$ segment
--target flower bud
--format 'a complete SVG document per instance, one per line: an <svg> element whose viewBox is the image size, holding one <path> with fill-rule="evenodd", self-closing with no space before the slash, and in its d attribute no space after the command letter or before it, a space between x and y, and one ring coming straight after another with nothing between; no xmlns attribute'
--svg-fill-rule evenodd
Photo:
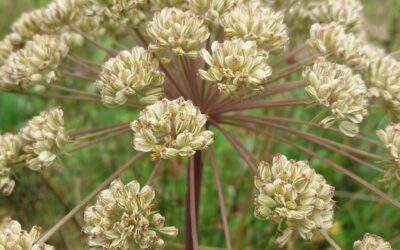
<svg viewBox="0 0 400 250"><path fill-rule="evenodd" d="M363 236L363 239L358 241L354 242L353 249L356 250L392 250L392 248L389 242L385 241L384 239L379 236L373 234L367 233Z"/></svg>

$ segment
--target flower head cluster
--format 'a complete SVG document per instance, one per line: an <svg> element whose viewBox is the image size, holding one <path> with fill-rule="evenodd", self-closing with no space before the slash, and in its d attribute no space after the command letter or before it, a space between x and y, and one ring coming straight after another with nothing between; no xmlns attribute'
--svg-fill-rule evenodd
<svg viewBox="0 0 400 250"><path fill-rule="evenodd" d="M377 130L377 134L381 142L389 154L390 159L388 160L387 169L383 180L388 184L400 184L400 123L396 123L398 124L393 124L389 125L383 130Z"/></svg>
<svg viewBox="0 0 400 250"><path fill-rule="evenodd" d="M5 133L7 134L0 135L0 191L5 195L9 195L13 190L15 183L10 177L11 165L20 159L20 155L22 144L20 139L18 135L14 135L9 133Z"/></svg>
<svg viewBox="0 0 400 250"><path fill-rule="evenodd" d="M153 152L152 158L170 159L178 156L189 157L195 154L195 150L202 150L208 147L214 140L214 135L211 131L203 129L207 120L207 116L201 113L199 109L193 105L191 101L185 101L182 97L171 101L167 99L162 99L147 107L140 112L139 118L131 123L131 127L134 132L133 139L134 148L139 151L148 152Z"/></svg>
<svg viewBox="0 0 400 250"><path fill-rule="evenodd" d="M346 30L354 32L355 31L359 31L361 27L362 16L362 3L358 0L325 0L323 1L314 1L309 4L310 16L313 22L318 23L326 23L335 22L345 27Z"/></svg>
<svg viewBox="0 0 400 250"><path fill-rule="evenodd" d="M9 56L4 64L0 69L2 76L0 76L0 81L3 88L17 88L24 87L31 83L52 83L56 78L56 70L68 53L69 49L68 45L58 36L40 35L35 35L32 41L28 41L25 46L25 47L13 53Z"/></svg>
<svg viewBox="0 0 400 250"><path fill-rule="evenodd" d="M100 24L100 26L108 28L108 30L123 29L127 27L134 27L146 19L146 14L144 10L147 1L143 0L89 0L85 5L85 13L89 16L98 17Z"/></svg>
<svg viewBox="0 0 400 250"><path fill-rule="evenodd" d="M61 108L57 107L49 110L41 112L39 116L36 116L28 122L27 126L21 129L19 133L23 143L23 150L26 163L31 170L40 170L50 166L54 161L63 146L67 144L69 140L66 132L64 126L63 112Z"/></svg>
<svg viewBox="0 0 400 250"><path fill-rule="evenodd" d="M188 0L189 8L190 9L195 13L204 16L206 21L211 23L213 22L217 22L218 24L218 19L220 15L231 9L239 1L231 0Z"/></svg>
<svg viewBox="0 0 400 250"><path fill-rule="evenodd" d="M141 102L148 103L152 103L159 99L162 93L164 80L164 74L158 70L158 61L152 57L150 53L141 47L135 47L130 51L121 51L117 57L109 59L102 67L102 71L99 76L99 80L95 81L95 86L100 90L103 103L110 106L121 105L125 103L128 100L129 96L136 96Z"/></svg>
<svg viewBox="0 0 400 250"><path fill-rule="evenodd" d="M336 61L339 63L348 65L350 67L355 69L359 69L365 67L366 60L366 56L363 49L363 44L354 34L345 32L345 28L337 23L321 24L315 23L317 24L312 25L310 31L310 38L308 41L309 46L324 55L328 55L332 57Z"/></svg>
<svg viewBox="0 0 400 250"><path fill-rule="evenodd" d="M388 106L391 110L392 108L397 114L400 109L400 63L393 58L389 56L384 56L379 59L371 60L367 67L364 71L364 76L368 81L370 87L376 89L377 91Z"/></svg>
<svg viewBox="0 0 400 250"><path fill-rule="evenodd" d="M54 247L44 244L34 244L39 238L41 231L41 227L35 226L28 232L23 230L19 222L11 219L12 218L4 218L0 226L0 249L9 250L54 250Z"/></svg>
<svg viewBox="0 0 400 250"><path fill-rule="evenodd" d="M18 35L14 33L10 33L12 34L8 34L4 39L0 41L0 66L2 66L6 61L9 56L16 48L16 46L19 42L19 35Z"/></svg>
<svg viewBox="0 0 400 250"><path fill-rule="evenodd" d="M289 39L287 27L284 22L284 15L280 12L276 12L270 8L266 7L255 1L251 1L249 2L238 5L230 11L224 14L221 18L221 24L226 35L235 39L238 38L248 41L255 41L260 46L265 46L272 52L280 53L288 46Z"/></svg>
<svg viewBox="0 0 400 250"><path fill-rule="evenodd" d="M321 121L322 127L330 127L335 122L339 122L339 128L346 136L354 136L359 132L358 124L361 123L368 113L367 107L369 102L368 90L360 75L354 74L351 69L346 66L333 63L322 60L318 60L312 67L306 67L303 73L303 77L307 85L306 90L307 94L317 103L331 109L332 114Z"/></svg>
<svg viewBox="0 0 400 250"><path fill-rule="evenodd" d="M159 10L168 7L182 8L185 7L185 6L188 1L184 0L150 0L151 3L154 10Z"/></svg>
<svg viewBox="0 0 400 250"><path fill-rule="evenodd" d="M356 250L392 250L392 248L389 242L385 241L384 239L379 236L373 234L367 233L363 236L363 239L358 241L354 242L353 249Z"/></svg>
<svg viewBox="0 0 400 250"><path fill-rule="evenodd" d="M307 161L298 161L288 160L284 155L278 155L273 158L272 166L265 162L259 163L259 169L260 177L255 177L255 185L259 192L255 199L255 216L260 219L273 221L287 227L281 232L280 232L275 242L280 246L284 246L293 234L297 231L303 239L311 240L316 230L324 229L328 229L332 227L335 203L332 199L334 192L334 188L326 183L324 177L316 173L309 165Z"/></svg>
<svg viewBox="0 0 400 250"><path fill-rule="evenodd" d="M154 51L163 50L171 50L178 55L184 55L195 59L198 55L201 47L201 43L205 41L209 38L210 33L202 18L190 11L185 11L175 8L165 8L160 12L155 14L147 26L147 31L152 40L152 42L148 48Z"/></svg>
<svg viewBox="0 0 400 250"><path fill-rule="evenodd" d="M262 91L264 88L266 78L271 75L271 67L267 64L268 54L258 49L257 44L253 41L244 42L243 40L238 39L236 40L227 40L222 43L214 42L211 47L212 55L205 48L201 52L201 56L210 67L207 71L203 70L199 70L200 78L213 82L217 82L219 90L232 94L243 89L255 91Z"/></svg>
<svg viewBox="0 0 400 250"><path fill-rule="evenodd" d="M116 180L111 183L110 188L102 191L99 195L95 205L87 207L85 211L84 219L86 223L83 230L89 237L89 245L97 249L119 249L123 250L132 249L161 249L166 246L160 235L164 235L174 237L178 234L178 229L170 226L164 226L165 218L153 209L153 202L155 195L153 188L149 186L145 186L140 189L140 184L136 181L132 181L125 185L120 180Z"/></svg>

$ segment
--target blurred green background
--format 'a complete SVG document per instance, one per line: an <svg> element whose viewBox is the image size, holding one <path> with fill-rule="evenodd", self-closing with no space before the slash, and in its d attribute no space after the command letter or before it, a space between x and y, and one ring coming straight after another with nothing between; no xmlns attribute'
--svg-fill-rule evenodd
<svg viewBox="0 0 400 250"><path fill-rule="evenodd" d="M21 169L16 172L15 177L17 183L13 195L0 198L0 216L7 215L19 220L26 229L36 224L48 229L58 221L63 215L131 156L134 152L130 143L130 136L122 136L63 157L59 166L43 173L43 176L36 172ZM331 233L336 241L345 249L351 249L352 243L368 232L380 235L391 242L394 248L400 248L400 214L398 210L378 199L366 190L334 170L294 149L238 130L234 133L251 149L258 153L261 159L270 160L273 153L280 152L294 159L309 159L314 167L325 176L328 182L336 187L338 195L335 226ZM276 227L273 223L255 220L252 213L253 185L253 176L239 159L231 146L217 133L218 140L214 143L225 196L232 241L236 249L276 249L272 242ZM54 100L0 93L0 132L16 132L33 116L49 106L61 105L64 110L67 129L97 127L122 121L134 120L138 111L123 108L111 109L96 104ZM167 216L168 224L179 226L180 235L168 249L180 249L183 241L183 232L184 204L186 189L185 179L186 171L184 162L172 161L162 167L162 172L155 182L159 210ZM382 45L389 51L400 48L399 38L400 2L395 0L364 0L367 19L367 28L371 40ZM201 202L200 221L200 241L203 249L223 249L224 245L223 229L220 220L218 200L211 167L206 164ZM44 5L49 1L41 0L0 0L0 38L10 31L10 25L22 12ZM76 225L82 224L82 210L74 222L67 223L49 242L59 249L88 249ZM293 138L296 142L315 149L319 153L350 169L376 185L381 186L375 173L341 156L319 148L304 140ZM126 182L132 179L136 179L143 183L147 180L153 165L147 158L137 163L123 174L122 179ZM376 138L374 131L390 122L379 112L370 116L362 129L369 137ZM321 239L317 239L314 243L306 243L300 240L288 245L288 249L329 249L329 245ZM314 117L313 110L294 109L278 114L309 121ZM301 126L297 128L340 140L344 143L351 145L349 141L330 133ZM379 148L356 145L369 150L381 152ZM74 81L65 84L79 84ZM103 55L90 55L99 58Z"/></svg>

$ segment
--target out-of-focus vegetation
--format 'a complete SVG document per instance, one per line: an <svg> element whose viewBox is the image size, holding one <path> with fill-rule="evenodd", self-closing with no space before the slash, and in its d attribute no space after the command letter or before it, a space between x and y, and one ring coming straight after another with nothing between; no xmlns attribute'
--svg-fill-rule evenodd
<svg viewBox="0 0 400 250"><path fill-rule="evenodd" d="M106 178L134 152L128 135L93 146L67 157L62 157L62 166L43 173L44 179L36 172L19 170L15 177L17 184L13 194L9 198L0 197L0 215L9 215L17 219L27 228L35 224L40 225L45 229L51 227L70 209ZM241 131L234 132L243 139L248 148L253 149L265 160L270 160L273 156L264 152L281 152L294 159L309 159L314 167L325 176L328 182L336 187L337 195L336 225L331 233L336 241L346 249L350 249L354 241L361 238L365 232L375 233L390 241L394 248L400 248L400 214L398 210L388 205L339 173L334 171L317 160L313 160L295 149L253 136L241 136ZM252 212L253 208L253 176L238 159L236 153L229 144L222 140L216 140L215 146L228 212L228 219L235 249L276 249L272 242L276 226L271 223L254 219ZM123 108L109 109L99 104L54 101L40 98L0 93L0 132L8 131L15 132L29 119L44 108L62 104L64 109L67 128L88 128L135 119L138 112ZM183 236L184 203L186 190L185 180L186 169L174 161L169 161L156 181L156 188L160 210L166 215L169 223L180 228L179 237L173 242L182 242ZM367 15L367 29L372 40L389 50L400 49L400 0L369 0L364 2ZM205 170L200 215L201 246L224 247L223 229L220 220L217 193L214 183L211 166L205 166ZM23 12L45 4L45 0L0 0L0 38L9 31L10 24ZM88 249L77 227L82 225L82 211L75 220L65 225L49 243L60 249ZM150 173L152 165L147 159L138 162L123 174L122 180L126 181L134 179L145 182ZM363 176L368 180L377 180L375 174L338 155L319 149L318 152ZM319 242L304 243L300 240L288 245L288 249L329 249L327 243L321 238ZM367 118L371 121L365 126L383 127L389 120L382 119L383 113ZM294 119L311 120L315 114L293 110L291 115ZM310 147L310 143L300 139L292 139ZM179 244L169 247L169 249L179 248ZM373 131L373 127L360 130ZM298 127L304 130L311 129L307 127ZM321 131L320 135L330 133ZM377 181L373 184L381 185ZM373 134L368 136L377 137Z"/></svg>

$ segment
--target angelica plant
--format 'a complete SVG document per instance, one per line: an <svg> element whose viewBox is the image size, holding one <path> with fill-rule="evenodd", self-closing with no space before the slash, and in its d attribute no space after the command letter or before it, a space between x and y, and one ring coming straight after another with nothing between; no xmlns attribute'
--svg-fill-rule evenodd
<svg viewBox="0 0 400 250"><path fill-rule="evenodd" d="M199 209L204 165L211 164L217 190L226 249L240 249L241 245L233 245L227 212L224 188L228 183L221 182L218 171L236 171L235 166L225 167L214 155L220 141L225 141L236 151L241 164L255 177L254 186L254 220L277 232L273 241L280 247L302 241L315 242L321 235L335 250L341 247L330 235L335 223L335 212L344 208L334 206L338 197L335 193L336 180L323 177L324 170L331 168L383 201L380 205L400 207L400 201L394 196L400 180L399 130L400 63L388 52L367 40L361 0L270 0L266 1L250 0L150 0L53 0L47 6L22 14L13 24L10 32L0 43L0 90L8 93L41 97L59 101L92 102L100 105L96 111L111 107L116 114L123 109L130 110L130 118L122 117L126 121L91 128L71 127L69 120L81 114L79 104L73 112L64 113L61 107L48 108L33 118L18 132L11 131L0 134L0 189L4 195L12 195L12 191L20 188L15 174L34 169L47 182L44 174L54 170L65 171L60 167L62 160L90 146L123 136L131 138L131 144L124 145L124 149L134 151L133 156L72 209L64 204L68 213L41 236L34 230L28 234L13 220L0 227L0 249L52 249L45 245L69 220L75 220L77 227L81 226L76 216L85 206L83 232L88 245L94 249L161 249L177 243L175 237L181 231L184 238L183 249L198 249L202 240ZM152 188L166 162L187 171L185 214L173 214L185 225L170 225L168 211L173 205L156 207L155 193L162 195L165 190ZM132 165L137 165L140 158L148 159L154 166L143 187L135 179L125 184L118 177ZM354 242L354 249L392 249L380 238L367 234L362 241ZM255 134L261 142L274 141L277 147L251 146L245 140ZM385 128L369 119L369 115L378 115L394 123ZM301 161L289 160L291 152L283 144L305 155ZM352 163L357 169L338 164L338 157ZM97 52L104 57L86 57L84 50ZM377 131L381 143L369 137L372 128ZM363 175L367 170L377 175L378 182ZM138 166L132 173L145 172ZM240 240L243 227L235 236ZM301 120L294 113L302 113ZM307 140L305 145L297 140Z"/></svg>

